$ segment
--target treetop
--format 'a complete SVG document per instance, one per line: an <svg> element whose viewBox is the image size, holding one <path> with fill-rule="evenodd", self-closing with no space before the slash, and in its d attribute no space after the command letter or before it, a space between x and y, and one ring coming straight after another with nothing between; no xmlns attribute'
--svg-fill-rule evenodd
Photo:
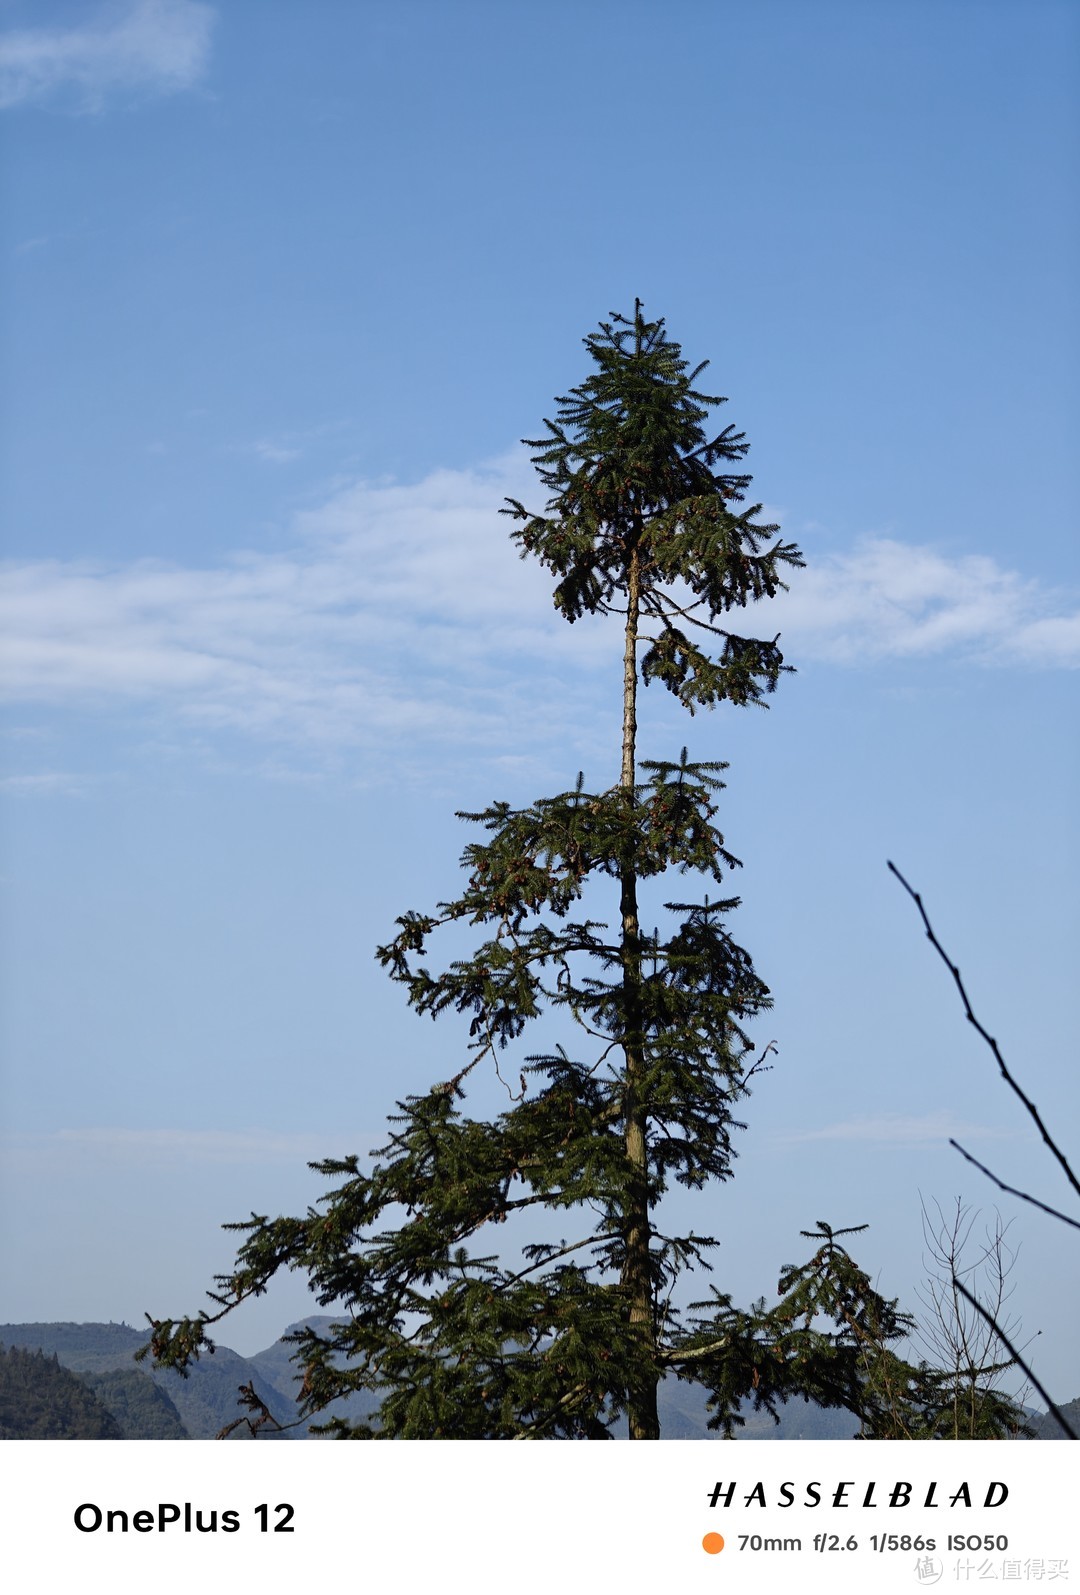
<svg viewBox="0 0 1080 1595"><path fill-rule="evenodd" d="M694 387L707 362L690 369L679 344L667 336L664 320L647 321L637 300L633 319L616 314L583 340L596 369L557 403L556 419L545 419L546 438L525 439L542 482L552 491L543 515L510 498L503 512L519 523L512 534L523 556L533 555L558 577L553 602L570 623L587 613L627 612L632 605L655 630L640 635L650 645L640 665L643 681L659 680L691 710L721 701L761 703L786 669L775 636L771 641L738 635L715 623L726 613L784 589L784 574L805 563L796 545L780 540L778 525L760 522L761 503L741 508L751 476L722 469L743 459L750 445L731 424L711 436L702 423L725 399ZM712 660L684 628L710 631L722 640L720 660Z"/></svg>

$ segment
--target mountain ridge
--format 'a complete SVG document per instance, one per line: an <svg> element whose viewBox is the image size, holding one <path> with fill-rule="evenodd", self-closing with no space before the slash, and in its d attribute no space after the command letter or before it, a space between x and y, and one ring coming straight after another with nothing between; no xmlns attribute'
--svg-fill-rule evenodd
<svg viewBox="0 0 1080 1595"><path fill-rule="evenodd" d="M309 1429L332 1415L368 1419L376 1406L370 1396L354 1395L306 1421L301 1417L297 1400L300 1376L290 1362L296 1346L286 1337L305 1327L322 1329L339 1320L333 1315L314 1315L289 1326L277 1340L248 1358L223 1345L191 1366L188 1376L134 1362L135 1352L147 1343L147 1333L124 1323L0 1323L0 1346L43 1353L77 1376L116 1422L119 1438L208 1439L246 1416L238 1397L241 1386L251 1386L284 1431L261 1427L259 1437L284 1440L314 1438ZM782 1409L779 1425L765 1412L746 1411L736 1438L761 1440L852 1439L857 1424L849 1413L795 1400ZM707 1428L706 1392L700 1387L668 1378L660 1388L661 1434L668 1440L712 1440L720 1437ZM1036 1439L1065 1438L1051 1416L1031 1413ZM1080 1396L1061 1410L1080 1427ZM240 1421L228 1438L252 1438L247 1423Z"/></svg>

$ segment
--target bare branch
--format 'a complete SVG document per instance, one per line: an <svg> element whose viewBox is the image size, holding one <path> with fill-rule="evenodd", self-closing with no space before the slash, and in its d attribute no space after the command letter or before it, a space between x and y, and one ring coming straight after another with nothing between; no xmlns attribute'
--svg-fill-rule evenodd
<svg viewBox="0 0 1080 1595"><path fill-rule="evenodd" d="M558 1258L569 1254L588 1246L596 1247L602 1245L602 1240L594 1236L589 1236L579 1241L565 1246L557 1250L547 1252L528 1267L515 1274L508 1277L495 1286L495 1291L502 1291Z"/></svg>
<svg viewBox="0 0 1080 1595"><path fill-rule="evenodd" d="M727 1348L730 1344L730 1337L724 1337L700 1347L683 1351L676 1349L659 1349L658 1360L665 1365L676 1366L705 1358Z"/></svg>
<svg viewBox="0 0 1080 1595"><path fill-rule="evenodd" d="M587 1393L587 1386L582 1383L566 1392L555 1405L512 1437L515 1440L529 1440L534 1438L536 1434L542 1427L571 1406Z"/></svg>
<svg viewBox="0 0 1080 1595"><path fill-rule="evenodd" d="M770 1040L757 1058L740 1078L738 1083L740 1087L746 1087L747 1083L759 1070L768 1071L773 1066L765 1064L765 1059L771 1054L778 1054L778 1046L776 1040Z"/></svg>
<svg viewBox="0 0 1080 1595"><path fill-rule="evenodd" d="M978 1020L973 1010L957 966L953 964L934 932L921 898L891 861L887 861L889 870L893 873L916 904L929 940L949 970L961 998L967 1018L991 1050L1003 1078L1023 1104L1039 1131L1043 1141L1059 1163L1074 1191L1080 1197L1080 1184L1067 1159L1049 1133L1035 1105L1027 1096L1009 1071L996 1041Z"/></svg>
<svg viewBox="0 0 1080 1595"><path fill-rule="evenodd" d="M960 1293L988 1324L1004 1347L1047 1405L1048 1409L1065 1432L1069 1439L1075 1440L1079 1438L1066 1418L1050 1397L1032 1370L996 1323L992 1317L966 1288L961 1281L955 1280L956 1288Z"/></svg>
<svg viewBox="0 0 1080 1595"><path fill-rule="evenodd" d="M954 1139L950 1138L950 1145L991 1180L1001 1190L1018 1197L1070 1226L1080 1229L1080 1222L1075 1219L1044 1203L1025 1192L1010 1186L1003 1181L965 1149Z"/></svg>

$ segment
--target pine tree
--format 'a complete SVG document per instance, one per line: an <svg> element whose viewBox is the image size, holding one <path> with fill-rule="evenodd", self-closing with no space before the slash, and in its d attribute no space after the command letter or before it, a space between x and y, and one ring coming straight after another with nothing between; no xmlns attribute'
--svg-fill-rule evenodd
<svg viewBox="0 0 1080 1595"><path fill-rule="evenodd" d="M889 1433L899 1404L922 1411L927 1389L893 1349L910 1322L875 1291L826 1224L809 1233L819 1245L808 1265L784 1270L777 1305L740 1310L720 1291L680 1313L671 1294L681 1273L708 1265L715 1238L666 1230L661 1201L673 1182L694 1191L731 1178L737 1110L756 1068L748 1026L770 1007L770 992L726 926L738 903L726 884L737 863L715 822L725 763L638 758L638 682L666 688L690 713L722 703L763 706L788 668L777 643L727 629L731 613L778 592L803 556L745 500L750 478L737 469L749 445L731 425L712 435L704 425L721 398L705 394L662 321L646 321L639 301L632 318L615 315L584 341L593 368L529 445L549 498L543 515L508 501L516 545L555 575L554 604L571 624L587 614L623 617L622 744L618 780L599 791L576 785L521 809L502 802L465 816L482 834L464 849L462 894L430 912L407 912L378 956L419 1014L469 1016L470 1050L449 1078L397 1105L388 1143L367 1175L355 1156L312 1165L337 1185L304 1217L246 1220L234 1271L218 1281L217 1312L178 1322L152 1320L154 1357L180 1368L208 1342L206 1329L285 1268L303 1270L321 1304L345 1309L335 1330L297 1335L306 1412L317 1413L346 1393L369 1391L378 1415L369 1423L328 1422L330 1432L361 1437L608 1438L624 1420L633 1439L658 1439L657 1384L669 1374L707 1387L714 1426L730 1434L746 1399L769 1408L795 1394L853 1411L865 1434ZM584 1057L558 1046L519 1059L511 1106L492 1120L469 1117L464 1108L470 1076L502 1063L544 1012L574 1021ZM696 900L665 903L665 931L642 928L641 889L672 870L708 887ZM477 950L432 974L427 959L443 927L480 927ZM536 1209L548 1215L551 1238L513 1246L511 1221ZM608 893L607 919L590 918L585 908Z"/></svg>

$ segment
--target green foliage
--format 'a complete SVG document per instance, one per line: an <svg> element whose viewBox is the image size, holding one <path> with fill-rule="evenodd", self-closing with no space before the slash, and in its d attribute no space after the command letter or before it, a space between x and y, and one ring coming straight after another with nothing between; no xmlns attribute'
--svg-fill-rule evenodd
<svg viewBox="0 0 1080 1595"><path fill-rule="evenodd" d="M823 1409L842 1408L858 1416L858 1439L1002 1439L1028 1433L1022 1408L995 1388L991 1377L981 1378L975 1390L977 1417L969 1431L958 1430L956 1420L956 1381L952 1372L910 1362L899 1351L916 1326L913 1318L875 1290L869 1278L839 1242L841 1237L860 1232L865 1226L838 1232L821 1220L815 1230L801 1233L820 1245L806 1264L785 1266L778 1284L779 1303L770 1309L760 1300L749 1315L731 1310L730 1299L715 1293L697 1322L701 1365L684 1376L701 1380L712 1390L710 1426L729 1435L745 1421L745 1408L737 1413L732 1400L749 1387L753 1412L767 1411L778 1422L783 1404L797 1395ZM716 1333L726 1326L726 1339Z"/></svg>
<svg viewBox="0 0 1080 1595"><path fill-rule="evenodd" d="M786 668L776 642L737 635L713 624L720 616L783 589L785 571L804 564L799 549L778 539L778 526L755 521L762 505L740 508L751 477L715 469L741 461L749 446L731 425L711 437L703 425L711 408L727 401L693 387L708 361L691 370L661 321L645 323L639 306L632 321L617 315L584 341L597 370L563 399L544 439L529 440L541 480L554 492L544 515L532 514L516 500L505 511L522 524L513 532L523 556L533 555L558 576L554 602L570 622L587 613L623 612L631 556L636 550L642 614L659 627L642 662L643 681L659 680L690 710L726 699L737 704L762 701ZM686 629L687 624L722 638L720 659L712 659Z"/></svg>
<svg viewBox="0 0 1080 1595"><path fill-rule="evenodd" d="M632 1438L658 1438L657 1386L666 1375L706 1385L714 1427L731 1434L747 1403L774 1413L793 1395L849 1410L871 1436L920 1407L921 1379L894 1351L908 1323L875 1289L824 1225L812 1234L819 1247L808 1265L784 1271L777 1306L739 1310L721 1293L681 1316L672 1290L687 1268L709 1266L713 1237L663 1227L663 1197L673 1183L695 1190L731 1178L738 1107L755 1072L749 1027L770 1005L770 992L727 927L738 901L726 884L737 863L716 823L724 763L636 758L637 682L660 682L687 708L762 703L788 668L774 639L741 636L716 622L779 589L802 555L741 505L750 478L727 470L747 453L744 437L729 427L711 437L702 425L712 404L661 322L646 322L638 306L632 320L616 317L584 341L595 370L560 403L534 458L551 497L542 516L510 502L516 543L555 574L554 604L571 623L586 613L624 615L621 770L617 782L594 792L583 783L520 809L502 801L463 817L482 831L464 850L462 894L428 912L406 912L377 956L420 1015L462 1014L469 1022L468 1049L441 1083L401 1104L370 1174L352 1157L312 1165L334 1185L303 1217L243 1221L235 1269L219 1281L216 1314L153 1323L153 1356L182 1369L209 1344L206 1328L287 1268L303 1272L320 1304L342 1312L341 1323L297 1332L303 1411L317 1415L346 1395L367 1392L379 1405L372 1421L329 1420L326 1431L344 1436L422 1438L609 1438L625 1420ZM638 887L673 872L716 894L666 902L664 929L641 928ZM482 1065L506 1083L511 1105L491 1119L465 1112L466 1085ZM581 1046L522 1051L505 1081L505 1059L543 1017L572 1023ZM453 925L475 928L480 940L471 955L434 965L440 933ZM549 1239L514 1238L512 1220L546 1213ZM586 914L605 893L613 902L602 920Z"/></svg>

